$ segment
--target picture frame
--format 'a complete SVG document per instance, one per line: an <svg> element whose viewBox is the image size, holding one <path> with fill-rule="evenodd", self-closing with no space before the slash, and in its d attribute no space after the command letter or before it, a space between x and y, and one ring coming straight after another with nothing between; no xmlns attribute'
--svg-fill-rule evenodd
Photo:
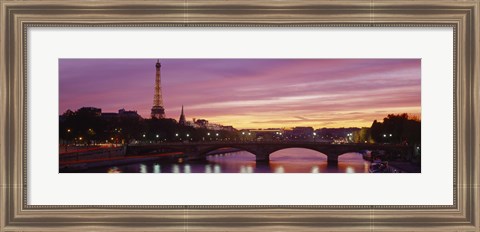
<svg viewBox="0 0 480 232"><path fill-rule="evenodd" d="M479 28L480 2L476 0L456 1L451 0L441 1L430 0L412 1L287 1L182 1L23 1L1 0L0 68L1 72L0 151L0 231L197 231L244 231L269 230L292 231L411 231L420 230L443 231L480 231L480 193L479 189L480 131L480 87L479 83L480 59ZM455 103L454 112L454 204L450 206L407 205L350 205L323 206L307 205L203 205L142 206L130 205L27 205L28 186L27 181L27 87L28 77L26 62L28 48L26 30L30 27L305 27L438 27L446 26L454 28L454 99Z"/></svg>

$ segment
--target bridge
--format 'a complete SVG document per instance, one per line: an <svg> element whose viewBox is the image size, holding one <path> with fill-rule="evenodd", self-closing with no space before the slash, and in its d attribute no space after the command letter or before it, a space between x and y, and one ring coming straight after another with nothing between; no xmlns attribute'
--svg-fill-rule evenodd
<svg viewBox="0 0 480 232"><path fill-rule="evenodd" d="M362 152L367 150L374 151L383 151L389 154L400 154L410 156L414 151L414 147L405 145L383 144L371 144L365 143L351 144L335 144L315 142L295 141L277 141L255 142L245 142L227 141L217 142L212 142L171 143L140 144L128 145L126 151L127 155L143 154L165 152L180 152L183 154L175 156L190 159L205 159L210 152L223 148L233 148L249 152L256 156L256 162L264 162L268 163L270 155L275 152L283 149L292 148L302 148L317 151L326 155L327 159L328 165L337 165L339 156L346 153L355 152Z"/></svg>

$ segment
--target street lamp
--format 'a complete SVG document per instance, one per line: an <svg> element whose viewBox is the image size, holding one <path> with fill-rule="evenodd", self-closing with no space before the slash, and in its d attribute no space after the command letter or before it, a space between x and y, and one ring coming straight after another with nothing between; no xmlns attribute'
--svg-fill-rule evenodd
<svg viewBox="0 0 480 232"><path fill-rule="evenodd" d="M348 138L347 136L348 142L353 142L353 133L349 133L347 134Z"/></svg>
<svg viewBox="0 0 480 232"><path fill-rule="evenodd" d="M67 129L67 133L70 133L66 136L67 138L66 137L66 142L67 144L66 146L67 148L70 141L68 140L71 138L70 135L71 129Z"/></svg>
<svg viewBox="0 0 480 232"><path fill-rule="evenodd" d="M316 136L316 132L313 132L313 142L315 142Z"/></svg>

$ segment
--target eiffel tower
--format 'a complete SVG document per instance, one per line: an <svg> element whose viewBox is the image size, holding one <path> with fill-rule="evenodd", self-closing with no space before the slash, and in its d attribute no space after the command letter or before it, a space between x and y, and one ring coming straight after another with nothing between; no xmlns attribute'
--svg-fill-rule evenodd
<svg viewBox="0 0 480 232"><path fill-rule="evenodd" d="M165 110L164 110L162 94L161 89L161 80L160 69L161 65L158 59L157 62L155 66L157 68L156 69L155 90L153 104L153 106L151 110L151 118L161 119L165 118Z"/></svg>

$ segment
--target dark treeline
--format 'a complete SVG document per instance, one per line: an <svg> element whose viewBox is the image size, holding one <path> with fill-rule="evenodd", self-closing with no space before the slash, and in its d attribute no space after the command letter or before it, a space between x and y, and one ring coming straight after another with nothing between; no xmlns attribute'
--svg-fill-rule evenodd
<svg viewBox="0 0 480 232"><path fill-rule="evenodd" d="M378 122L375 120L370 128L362 128L358 131L353 134L353 138L354 142L386 143L399 144L408 144L412 145L421 143L421 121L416 117L404 113L396 115L394 114L389 114L385 119L384 117L383 122Z"/></svg>
<svg viewBox="0 0 480 232"><path fill-rule="evenodd" d="M65 113L61 116L59 129L60 140L64 143L86 144L105 143L129 143L133 141L173 142L184 141L203 141L227 140L239 138L236 132L221 130L223 131L215 131L204 128L195 128L191 126L180 125L173 119L143 119L139 117L123 117L119 116L111 117L104 117L94 112L78 110L74 113L70 111Z"/></svg>

